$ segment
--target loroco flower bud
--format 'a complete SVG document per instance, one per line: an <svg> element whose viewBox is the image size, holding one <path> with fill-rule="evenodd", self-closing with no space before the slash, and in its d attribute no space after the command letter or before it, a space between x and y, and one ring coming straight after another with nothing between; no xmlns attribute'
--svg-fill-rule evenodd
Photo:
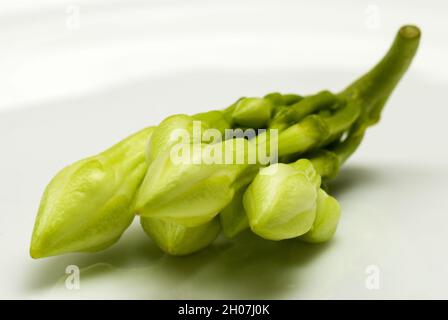
<svg viewBox="0 0 448 320"><path fill-rule="evenodd" d="M203 125L201 121L196 121L197 125L196 127L194 120L191 116L180 114L169 117L165 119L155 128L152 136L148 143L146 153L148 163L151 163L160 154L168 150L174 145L178 143L180 139L184 138L183 135L188 135L188 139L189 143L200 143L202 138L201 131ZM194 132L195 129L199 132Z"/></svg>
<svg viewBox="0 0 448 320"><path fill-rule="evenodd" d="M248 188L243 198L243 202L252 231L263 238L271 240L279 240L297 237L304 234L309 231L314 221L315 217L317 190L315 181L311 180L306 172L302 172L286 164L274 164L266 168L262 169Z"/></svg>
<svg viewBox="0 0 448 320"><path fill-rule="evenodd" d="M101 250L115 243L134 218L134 212L131 207L136 191L146 171L144 151L145 145L152 132L153 128L147 128L124 140L111 148L96 156L79 161L61 170L48 185L42 198L33 233L31 244L30 253L33 258L38 258L72 252L89 252Z"/></svg>
<svg viewBox="0 0 448 320"><path fill-rule="evenodd" d="M244 127L258 128L262 128L266 126L271 117L271 113L274 109L274 105L269 99L257 98L242 98L237 104L232 114L232 117L236 123Z"/></svg>
<svg viewBox="0 0 448 320"><path fill-rule="evenodd" d="M136 211L142 216L163 219L171 218L174 222L190 227L201 225L213 219L232 199L238 187L238 178L251 166L247 164L247 140L241 138L228 140L209 145L199 144L188 145L186 149L190 152L190 156L184 159L180 158L181 161L173 161L171 151L158 156L151 164L146 176L140 187L136 201ZM225 162L218 162L221 158ZM221 156L213 157L220 154Z"/></svg>
<svg viewBox="0 0 448 320"><path fill-rule="evenodd" d="M223 136L225 135L225 131L226 129L230 129L232 126L230 122L231 119L228 119L228 118L224 112L216 110L212 110L214 111L210 111L202 113L197 114L193 116L194 119L203 122L203 123L205 127L217 129L221 134Z"/></svg>

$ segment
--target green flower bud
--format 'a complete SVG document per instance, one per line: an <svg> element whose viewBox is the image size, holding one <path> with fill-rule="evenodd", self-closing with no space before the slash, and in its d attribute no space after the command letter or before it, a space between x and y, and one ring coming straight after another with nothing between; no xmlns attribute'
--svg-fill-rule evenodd
<svg viewBox="0 0 448 320"><path fill-rule="evenodd" d="M195 227L186 227L171 221L167 221L155 218L147 218L141 217L141 224L144 230L163 251L171 255L187 255L200 250L206 247L216 239L220 231L219 219L215 218L209 222Z"/></svg>
<svg viewBox="0 0 448 320"><path fill-rule="evenodd" d="M303 99L303 97L299 95L295 94L281 94L277 92L273 92L268 94L263 97L266 99L271 100L275 107L292 105L298 102Z"/></svg>
<svg viewBox="0 0 448 320"><path fill-rule="evenodd" d="M232 199L236 190L240 187L238 179L250 166L247 162L247 140L239 138L224 141L214 144L177 145L169 151L160 155L151 163L146 176L137 194L136 207L137 212L142 216L162 219L166 219L188 227L198 226L212 220ZM178 150L190 155L185 158L174 159Z"/></svg>
<svg viewBox="0 0 448 320"><path fill-rule="evenodd" d="M292 123L291 119L291 115L293 111L290 106L278 106L274 111L274 115L272 119L270 120L269 125L269 129L276 129L280 131L282 131L289 127Z"/></svg>
<svg viewBox="0 0 448 320"><path fill-rule="evenodd" d="M299 95L295 94L284 94L283 96L283 100L286 105L292 105L298 102L303 99L303 97Z"/></svg>
<svg viewBox="0 0 448 320"><path fill-rule="evenodd" d="M281 164L274 164L261 170L250 185L243 197L243 202L252 231L263 238L271 240L279 240L297 237L304 234L309 231L313 224L315 216L317 192L316 181L311 180L308 173L300 171L289 165Z"/></svg>
<svg viewBox="0 0 448 320"><path fill-rule="evenodd" d="M260 128L266 127L267 124L270 119L272 112L274 108L274 104L268 99L258 98L242 98L237 104L232 114L233 120L239 125L244 126L242 127Z"/></svg>
<svg viewBox="0 0 448 320"><path fill-rule="evenodd" d="M178 143L180 139L188 138L189 143L200 143L202 137L201 132L204 128L204 124L198 120L195 128L194 118L190 116L182 114L178 114L169 117L163 120L155 129L147 147L147 162L150 163L160 154L168 150L174 145ZM195 129L199 132L194 132ZM188 134L188 137L183 136Z"/></svg>
<svg viewBox="0 0 448 320"><path fill-rule="evenodd" d="M318 193L317 201L316 214L316 218L310 230L305 234L299 238L300 240L311 243L319 243L327 241L332 238L336 230L339 221L340 215L340 207L336 199L328 195L321 188Z"/></svg>
<svg viewBox="0 0 448 320"><path fill-rule="evenodd" d="M283 98L282 94L281 94L277 92L272 92L274 93L270 93L264 96L264 99L270 100L273 103L274 107L284 106L285 104L284 98Z"/></svg>
<svg viewBox="0 0 448 320"><path fill-rule="evenodd" d="M214 128L218 130L221 134L223 137L226 129L231 129L232 125L229 120L226 116L224 112L216 110L213 111L211 111L197 114L193 116L194 119L203 122L206 127L210 128Z"/></svg>
<svg viewBox="0 0 448 320"><path fill-rule="evenodd" d="M278 147L280 156L291 154L305 152L315 147L329 137L330 133L327 125L318 115L310 115L298 123L289 127L279 134L279 142Z"/></svg>
<svg viewBox="0 0 448 320"><path fill-rule="evenodd" d="M144 150L148 139L151 135L153 128L147 128L133 135L98 155L77 162L61 170L52 180L47 187L42 198L35 224L31 244L30 253L33 258L38 258L62 254L70 252L89 252L101 250L115 243L134 218L134 212L131 205L138 187L144 176L146 169Z"/></svg>
<svg viewBox="0 0 448 320"><path fill-rule="evenodd" d="M202 249L212 243L219 233L220 229L219 220L216 218L211 221L192 227L188 227L180 224L170 217L163 219L148 217L141 217L140 221L143 228L147 235L165 252L172 255L187 255ZM148 145L148 149L152 156L146 158L149 166L155 158L167 152L177 143L176 139L166 139L176 129L185 129L190 139L193 132L193 120L200 121L207 126L216 128L218 125L222 125L221 136L229 125L221 111L210 111L190 117L181 115L165 119L155 131L156 135L153 134L151 141L155 137L159 139L158 143L150 141ZM189 142L196 143L194 139ZM155 147L151 151L151 145Z"/></svg>

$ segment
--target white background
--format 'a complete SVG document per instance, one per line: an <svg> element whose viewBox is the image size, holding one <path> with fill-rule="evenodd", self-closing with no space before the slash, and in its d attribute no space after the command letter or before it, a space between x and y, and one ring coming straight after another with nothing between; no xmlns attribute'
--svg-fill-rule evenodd
<svg viewBox="0 0 448 320"><path fill-rule="evenodd" d="M446 95L448 80L447 6L445 1L211 1L75 0L4 1L0 3L0 232L0 298L321 298L447 298L448 270L448 194L447 109ZM325 88L338 91L373 65L387 49L400 25L407 23L419 24L423 33L421 48L411 68L386 106L381 123L370 130L362 146L346 166L332 187L341 204L343 216L335 239L324 246L305 246L292 241L267 242L246 234L232 241L221 239L208 249L189 257L176 258L163 255L142 232L137 222L114 247L98 254L75 254L33 261L27 253L37 206L45 185L60 168L78 159L98 152L140 128L156 123L172 113L189 113L225 107L241 96L262 95L272 91L312 93ZM81 289L67 290L65 267L76 264L81 270ZM380 288L372 290L365 284L372 266L380 271Z"/></svg>

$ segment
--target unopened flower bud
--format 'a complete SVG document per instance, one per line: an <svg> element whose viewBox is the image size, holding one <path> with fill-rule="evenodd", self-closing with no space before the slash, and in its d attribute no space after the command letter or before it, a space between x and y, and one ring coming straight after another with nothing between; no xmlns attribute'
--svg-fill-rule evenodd
<svg viewBox="0 0 448 320"><path fill-rule="evenodd" d="M297 237L304 234L309 231L314 222L315 216L317 192L316 182L309 178L309 174L303 171L298 170L289 165L281 164L274 164L266 168L262 169L248 188L243 198L243 202L252 231L263 238L271 240L279 240Z"/></svg>
<svg viewBox="0 0 448 320"><path fill-rule="evenodd" d="M274 108L274 104L268 99L258 98L242 98L237 104L232 114L232 117L237 124L244 127L257 128L262 128L266 126L271 116L271 114Z"/></svg>
<svg viewBox="0 0 448 320"><path fill-rule="evenodd" d="M138 187L142 180L147 169L144 152L146 143L154 128L147 128L133 135L98 155L77 162L61 170L49 183L42 198L33 233L31 244L30 253L33 258L39 258L71 252L89 252L101 250L115 243L134 218L134 212L131 205Z"/></svg>

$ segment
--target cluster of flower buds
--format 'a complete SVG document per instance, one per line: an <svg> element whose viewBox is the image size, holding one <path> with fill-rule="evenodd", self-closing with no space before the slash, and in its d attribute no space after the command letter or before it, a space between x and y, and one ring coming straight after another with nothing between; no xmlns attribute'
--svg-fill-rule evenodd
<svg viewBox="0 0 448 320"><path fill-rule="evenodd" d="M338 94L322 91L310 96L272 93L260 98L252 97L240 99L224 110L215 110L193 115L180 114L168 117L155 127L146 128L98 155L77 162L65 168L56 175L45 190L36 221L31 244L31 256L37 258L73 252L91 252L101 250L115 243L138 214L145 232L164 252L174 255L186 255L202 249L211 244L221 232L227 237L231 238L246 230L266 239L276 241L290 239L312 243L326 242L334 235L340 218L340 207L336 199L327 194L327 183L337 175L340 167L359 146L368 127L378 121L383 106L409 65L418 47L420 32L414 25L401 28L389 52L373 69Z"/></svg>

